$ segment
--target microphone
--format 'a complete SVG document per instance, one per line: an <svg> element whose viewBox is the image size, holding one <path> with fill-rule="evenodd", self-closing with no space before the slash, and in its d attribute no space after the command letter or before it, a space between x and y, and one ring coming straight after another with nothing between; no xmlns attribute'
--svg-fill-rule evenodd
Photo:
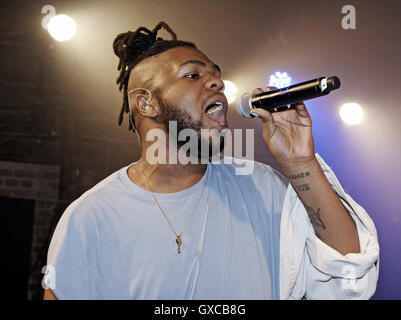
<svg viewBox="0 0 401 320"><path fill-rule="evenodd" d="M329 94L331 91L340 88L341 83L338 77L334 76L328 78L322 77L290 86L254 95L247 93L242 95L237 105L238 112L245 118L256 117L249 113L255 108L261 108L269 111L281 106L285 106L296 102L308 100Z"/></svg>

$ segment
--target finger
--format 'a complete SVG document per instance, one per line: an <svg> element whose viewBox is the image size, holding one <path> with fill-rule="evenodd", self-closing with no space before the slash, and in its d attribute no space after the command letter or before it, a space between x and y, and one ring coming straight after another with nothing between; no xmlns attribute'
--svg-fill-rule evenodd
<svg viewBox="0 0 401 320"><path fill-rule="evenodd" d="M259 108L255 108L250 111L251 114L256 115L261 119L263 123L273 123L273 117L270 112L267 111L263 109Z"/></svg>
<svg viewBox="0 0 401 320"><path fill-rule="evenodd" d="M253 90L252 95L254 95L262 93L268 91L277 90L278 88L272 86L268 86L264 89L266 90L260 89L262 88L257 88Z"/></svg>
<svg viewBox="0 0 401 320"><path fill-rule="evenodd" d="M256 117L261 118L263 122L272 121L273 121L273 119L270 112L267 111L262 109L253 109L250 113L254 115ZM256 95L267 91L270 91L278 89L278 88L271 86L267 86L264 90L260 88L257 88L253 90L252 95ZM259 111L255 112L252 112L256 110L262 110L262 113L264 114L259 114Z"/></svg>
<svg viewBox="0 0 401 320"><path fill-rule="evenodd" d="M252 91L252 95L256 95L264 92L263 89L259 88L257 88Z"/></svg>
<svg viewBox="0 0 401 320"><path fill-rule="evenodd" d="M257 88L252 91L252 95L254 96L256 95L264 92L263 89L259 88ZM256 114L252 114L256 117L259 118L259 115L255 113Z"/></svg>
<svg viewBox="0 0 401 320"><path fill-rule="evenodd" d="M304 103L302 101L300 102L296 102L298 103L291 104L291 108L292 108L296 110L298 115L302 117L308 118L309 116L308 112Z"/></svg>

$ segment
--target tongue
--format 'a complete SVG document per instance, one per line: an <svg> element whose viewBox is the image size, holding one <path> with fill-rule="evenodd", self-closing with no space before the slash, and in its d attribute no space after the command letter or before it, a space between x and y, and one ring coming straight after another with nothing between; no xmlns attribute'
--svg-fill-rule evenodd
<svg viewBox="0 0 401 320"><path fill-rule="evenodd" d="M224 114L222 110L215 110L219 108L219 106L214 106L209 109L208 108L207 116L211 119L218 122L223 125L225 124Z"/></svg>

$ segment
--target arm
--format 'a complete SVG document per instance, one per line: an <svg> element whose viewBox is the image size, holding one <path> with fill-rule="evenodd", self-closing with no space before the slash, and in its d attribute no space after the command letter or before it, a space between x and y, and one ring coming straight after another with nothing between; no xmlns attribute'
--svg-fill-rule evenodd
<svg viewBox="0 0 401 320"><path fill-rule="evenodd" d="M316 158L306 163L294 164L281 167L300 198L307 212L317 236L324 242L342 254L345 255L349 253L360 253L360 248L358 234L354 221L345 208L327 180Z"/></svg>
<svg viewBox="0 0 401 320"><path fill-rule="evenodd" d="M321 240L344 255L348 253L360 253L357 229L352 218L344 207L324 175L315 156L311 120L304 104L300 103L292 105L290 109L272 113L262 109L253 109L252 113L257 114L263 123L263 138L269 150L289 180L302 202L308 214L316 234ZM255 89L254 94L264 91L261 89Z"/></svg>
<svg viewBox="0 0 401 320"><path fill-rule="evenodd" d="M51 289L47 288L46 288L44 293L43 300L58 300L57 298Z"/></svg>
<svg viewBox="0 0 401 320"><path fill-rule="evenodd" d="M331 247L317 237L310 219L301 200L292 185L288 186L282 210L280 233L287 236L280 238L280 248L285 254L280 255L280 274L285 276L280 276L280 299L287 299L350 299L369 299L375 292L378 279L379 269L380 251L376 229L374 223L365 209L352 199L343 189L335 174L317 153L316 158L327 180L355 223L358 233L358 238L360 245L360 253L351 253L344 255Z"/></svg>

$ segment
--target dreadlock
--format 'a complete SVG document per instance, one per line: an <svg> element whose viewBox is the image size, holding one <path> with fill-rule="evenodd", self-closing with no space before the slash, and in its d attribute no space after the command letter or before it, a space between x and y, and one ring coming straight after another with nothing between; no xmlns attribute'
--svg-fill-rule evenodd
<svg viewBox="0 0 401 320"><path fill-rule="evenodd" d="M172 30L165 22L159 22L152 31L144 27L139 27L136 31L132 32L130 31L117 35L113 42L113 48L114 52L119 58L118 70L121 72L116 82L119 86L119 91L123 90L123 102L119 116L119 124L120 126L123 120L124 113L129 113L128 96L127 92L129 76L131 71L138 63L147 58L175 47L182 46L197 47L191 42L177 40L176 34ZM157 37L157 33L163 27L171 36L173 40L165 40L161 37ZM129 123L129 130L133 129L132 123Z"/></svg>

